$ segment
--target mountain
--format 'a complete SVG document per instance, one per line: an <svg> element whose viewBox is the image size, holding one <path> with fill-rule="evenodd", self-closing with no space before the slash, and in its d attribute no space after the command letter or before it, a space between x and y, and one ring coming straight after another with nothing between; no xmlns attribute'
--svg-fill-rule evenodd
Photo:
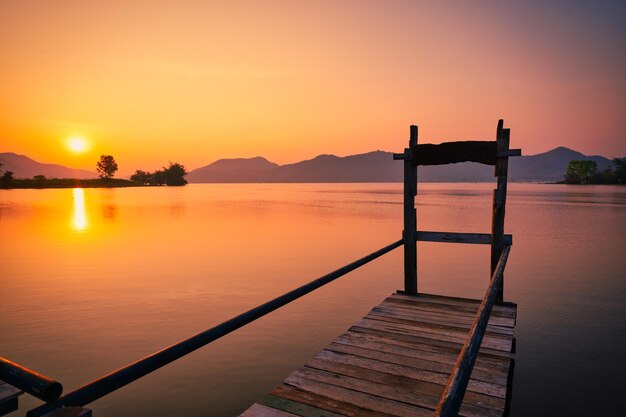
<svg viewBox="0 0 626 417"><path fill-rule="evenodd" d="M221 183L245 183L266 182L268 173L280 165L273 163L262 157L256 157L254 158L221 159L203 167L191 171L187 176L188 182L212 183L216 182Z"/></svg>
<svg viewBox="0 0 626 417"><path fill-rule="evenodd" d="M2 164L1 171L12 171L15 178L31 178L36 175L43 175L49 178L76 178L80 179L95 178L99 176L94 172L70 168L55 164L40 163L26 156L8 152L4 153L0 153L0 163Z"/></svg>
<svg viewBox="0 0 626 417"><path fill-rule="evenodd" d="M341 157L333 155L321 155L309 160L280 166L261 157L246 159L221 159L207 166L191 171L188 176L189 182L267 182L271 183L286 182L401 182L403 178L403 164L399 161L394 161L390 152L376 151L368 153ZM571 160L582 159L592 160L596 162L600 171L611 165L610 159L600 156L588 156L564 147L560 147L541 154L511 158L509 164L509 180L516 181L553 182L562 180L568 164ZM419 181L430 182L486 182L494 180L493 166L470 162L456 164L420 167L418 171Z"/></svg>
<svg viewBox="0 0 626 417"><path fill-rule="evenodd" d="M367 153L343 157L338 157L334 155L321 155L309 160L280 166L269 173L269 182L379 182L402 181L402 164L393 161L391 152L375 151Z"/></svg>
<svg viewBox="0 0 626 417"><path fill-rule="evenodd" d="M573 160L591 160L596 162L598 171L603 171L611 165L611 160L602 156L588 156L581 153L565 147L558 147L550 151L536 155L511 158L509 164L510 179L514 181L562 181L569 162Z"/></svg>

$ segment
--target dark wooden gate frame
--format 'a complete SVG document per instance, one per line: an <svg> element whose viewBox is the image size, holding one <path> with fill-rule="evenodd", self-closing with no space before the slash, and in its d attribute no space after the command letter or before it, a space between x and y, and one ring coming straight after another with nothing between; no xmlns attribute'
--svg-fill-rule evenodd
<svg viewBox="0 0 626 417"><path fill-rule="evenodd" d="M414 125L410 126L409 147L405 148L403 153L393 155L394 160L404 160L404 228L402 237L404 241L404 293L410 295L418 295L417 276L417 241L481 244L491 244L491 275L495 272L505 245L512 245L512 235L504 235L504 221L507 189L508 157L521 155L521 149L509 149L510 137L510 129L503 127L503 120L499 119L495 141L464 141L446 142L438 145L428 144L418 144L418 127ZM495 175L497 179L497 187L493 193L492 234L419 231L417 229L417 214L415 206L415 198L417 194L417 166L451 164L449 163L474 162L495 166ZM497 295L497 302L503 302L503 284Z"/></svg>

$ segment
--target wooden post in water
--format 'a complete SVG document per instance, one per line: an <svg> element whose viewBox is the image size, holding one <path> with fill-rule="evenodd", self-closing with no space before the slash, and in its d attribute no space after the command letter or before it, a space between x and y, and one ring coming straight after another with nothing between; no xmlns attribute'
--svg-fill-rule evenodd
<svg viewBox="0 0 626 417"><path fill-rule="evenodd" d="M493 193L492 239L491 248L491 274L492 276L496 268L504 247L504 223L507 188L508 162L508 155L501 157L497 157L495 167L495 175L497 178L497 187ZM510 135L510 129L503 128L503 121L501 118L498 123L496 142L496 152L500 155L505 155L509 151ZM503 300L504 278L503 276L496 302L501 303Z"/></svg>
<svg viewBox="0 0 626 417"><path fill-rule="evenodd" d="M409 147L404 149L404 228L403 232L404 246L404 278L405 284L404 293L412 295L417 295L417 254L416 231L417 227L416 220L415 197L417 192L417 165L415 161L417 147L418 127L414 125L410 125L410 134Z"/></svg>

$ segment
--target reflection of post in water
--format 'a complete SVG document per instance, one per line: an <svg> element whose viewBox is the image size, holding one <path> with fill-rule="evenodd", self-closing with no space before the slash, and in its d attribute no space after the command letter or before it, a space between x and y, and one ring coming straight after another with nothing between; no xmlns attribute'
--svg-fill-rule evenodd
<svg viewBox="0 0 626 417"><path fill-rule="evenodd" d="M85 206L84 189L80 188L73 188L73 200L74 204L73 219L73 226L75 230L81 231L87 228L87 220Z"/></svg>

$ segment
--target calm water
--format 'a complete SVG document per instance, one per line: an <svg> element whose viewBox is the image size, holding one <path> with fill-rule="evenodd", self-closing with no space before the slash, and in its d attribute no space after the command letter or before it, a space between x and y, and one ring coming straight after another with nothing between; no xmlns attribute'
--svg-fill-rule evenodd
<svg viewBox="0 0 626 417"><path fill-rule="evenodd" d="M207 328L400 238L402 225L402 184L280 184L276 185L191 185L180 188L21 190L0 190L0 354L63 382L66 392L132 361ZM626 365L623 359L626 330L626 187L510 184L505 231L515 236L505 280L505 298L518 303L517 352L512 409L512 416L578 416L621 414ZM290 305L94 403L95 416L232 416L242 411L346 329L382 299L402 286L402 253L401 248ZM489 247L423 243L419 245L419 290L426 292L481 298L489 277ZM417 221L421 230L490 232L491 184L420 184ZM40 402L24 395L18 416Z"/></svg>

